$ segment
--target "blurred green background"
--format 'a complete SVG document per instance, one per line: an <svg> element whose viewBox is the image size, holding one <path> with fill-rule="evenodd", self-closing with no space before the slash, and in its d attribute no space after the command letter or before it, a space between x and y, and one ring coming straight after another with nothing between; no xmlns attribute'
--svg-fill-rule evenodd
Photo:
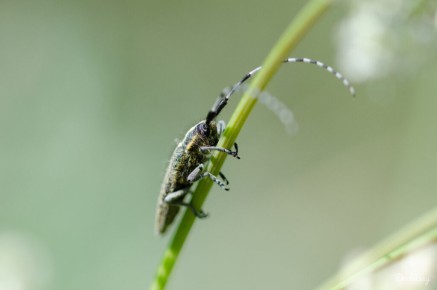
<svg viewBox="0 0 437 290"><path fill-rule="evenodd" d="M166 164L175 144L173 139L183 137L185 130L204 117L221 90L261 63L271 47L305 1L220 1L0 1L0 290L55 289L147 289L169 238L154 235L154 210ZM436 91L437 63L433 11L419 11L419 17L431 26L430 40L426 45L392 41L386 45L393 54L391 72L383 62L379 67L384 74L363 80L350 75L358 93L354 100L334 77L312 65L292 64L283 67L267 89L291 108L299 125L299 133L289 136L275 115L261 105L257 105L238 139L241 160L228 159L223 169L231 184L230 193L214 187L205 205L211 217L196 223L168 285L169 289L311 289L332 275L351 252L369 247L437 204L437 170ZM336 6L321 19L298 47L293 56L315 58L334 65L348 76L349 68L339 66L339 26L355 7ZM237 94L221 116L227 121L238 100Z"/></svg>

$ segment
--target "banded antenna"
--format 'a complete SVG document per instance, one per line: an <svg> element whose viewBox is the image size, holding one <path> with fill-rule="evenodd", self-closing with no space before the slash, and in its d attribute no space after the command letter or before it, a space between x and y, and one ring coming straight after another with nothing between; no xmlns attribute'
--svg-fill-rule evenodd
<svg viewBox="0 0 437 290"><path fill-rule="evenodd" d="M206 119L208 123L218 115L222 109L226 106L227 102L232 95L238 90L238 88L255 74L263 67L259 66L248 73L238 82L231 87L233 88L226 93L227 94L223 93L214 105L212 110L208 114ZM351 95L355 97L355 90L348 80L340 73L330 66L325 64L320 61L307 58L289 58L282 61L284 63L295 63L299 62L312 64L324 69L332 74L343 83L343 84L349 91Z"/></svg>

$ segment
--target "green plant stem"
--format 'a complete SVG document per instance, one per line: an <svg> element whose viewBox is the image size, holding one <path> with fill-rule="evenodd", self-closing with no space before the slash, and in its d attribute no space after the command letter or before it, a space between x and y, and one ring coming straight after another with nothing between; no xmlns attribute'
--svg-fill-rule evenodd
<svg viewBox="0 0 437 290"><path fill-rule="evenodd" d="M345 289L354 282L365 276L391 264L391 263L424 246L433 242L437 242L437 208L434 208L433 210L417 219L417 220L406 226L401 230L395 234L371 249L361 256L335 276L320 286L317 290L324 290Z"/></svg>
<svg viewBox="0 0 437 290"><path fill-rule="evenodd" d="M280 66L282 60L289 56L289 54L307 32L328 8L332 4L332 0L311 0L305 6L287 28L267 57L263 64L263 68L255 77L248 90L243 96L232 116L219 142L218 146L226 148L231 148L257 100L256 95L253 98L253 93L262 91L266 86ZM182 247L194 222L195 218L191 211L185 211L184 215L173 236L166 251L159 267L154 281L150 289L153 290L159 290L164 289ZM194 192L192 202L195 208L201 208L213 183L208 179L203 179L199 183ZM216 153L212 157L208 165L207 170L217 176L225 160L227 155L222 153Z"/></svg>

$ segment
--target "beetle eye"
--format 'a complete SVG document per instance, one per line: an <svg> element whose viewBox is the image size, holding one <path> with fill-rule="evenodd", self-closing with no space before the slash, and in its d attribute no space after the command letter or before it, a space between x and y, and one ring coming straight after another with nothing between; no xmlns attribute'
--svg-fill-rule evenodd
<svg viewBox="0 0 437 290"><path fill-rule="evenodd" d="M205 135L209 135L209 127L206 123L202 123L199 128L201 133Z"/></svg>

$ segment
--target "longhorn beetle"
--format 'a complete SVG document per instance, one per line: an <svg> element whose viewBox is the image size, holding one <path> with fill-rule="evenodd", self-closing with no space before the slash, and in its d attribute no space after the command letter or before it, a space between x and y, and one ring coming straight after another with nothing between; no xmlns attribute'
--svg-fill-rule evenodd
<svg viewBox="0 0 437 290"><path fill-rule="evenodd" d="M212 151L219 151L240 159L238 155L238 144L234 143L235 151L225 148L217 147L218 140L225 127L224 121L214 121L221 111L226 105L231 95L235 93L240 86L263 67L260 66L247 73L241 80L232 86L230 90L222 92L210 111L206 114L206 119L201 121L195 125L188 131L183 139L176 147L171 157L162 185L158 201L156 216L156 230L159 234L163 234L175 218L179 211L180 207L187 207L197 218L203 218L207 216L201 209L195 209L191 203L184 201L185 196L190 193L190 189L194 182L204 178L210 178L212 181L225 190L229 190L229 182L221 172L219 174L221 179L204 170L205 164L209 159ZM306 58L287 58L282 63L291 63L300 62L312 64L322 68L333 74L349 89L350 93L354 96L355 92L349 81L331 67L319 61Z"/></svg>

